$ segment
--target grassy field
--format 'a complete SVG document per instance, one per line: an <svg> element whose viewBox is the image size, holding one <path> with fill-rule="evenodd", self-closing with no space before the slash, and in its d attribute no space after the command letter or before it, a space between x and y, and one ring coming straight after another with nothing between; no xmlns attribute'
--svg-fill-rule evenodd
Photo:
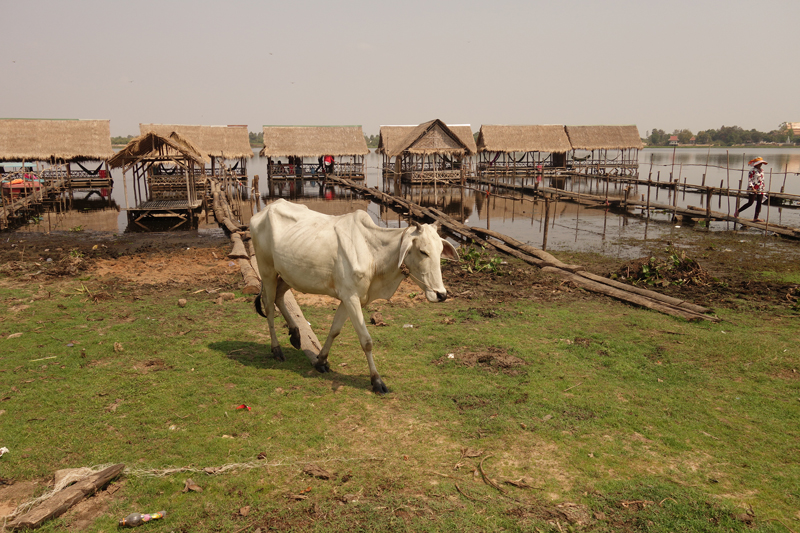
<svg viewBox="0 0 800 533"><path fill-rule="evenodd" d="M104 490L40 530L112 531L127 513L166 510L166 518L146 524L147 531L539 531L797 531L800 527L800 330L795 309L741 306L716 309L720 323L690 323L575 290L539 272L532 281L543 297L459 297L429 305L405 288L390 302L373 303L365 314L380 313L387 327L370 326L378 368L392 393L381 397L371 393L366 361L349 324L332 348L330 374L318 374L291 345L280 320L285 363L270 359L266 323L252 311L251 299L235 291L239 279L232 273L213 287L195 283L145 285L112 280L83 272L44 282L6 274L0 280L0 444L10 450L0 460L0 503L13 506L46 492L56 470L125 463L125 472ZM322 300L302 308L321 341L332 319L334 304ZM502 275L472 274L475 285L504 283ZM520 268L512 262L499 270Z"/></svg>

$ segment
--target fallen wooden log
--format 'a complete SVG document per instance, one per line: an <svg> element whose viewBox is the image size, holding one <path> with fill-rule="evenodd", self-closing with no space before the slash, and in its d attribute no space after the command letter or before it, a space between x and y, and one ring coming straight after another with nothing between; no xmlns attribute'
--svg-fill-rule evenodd
<svg viewBox="0 0 800 533"><path fill-rule="evenodd" d="M239 258L238 263L244 279L245 286L242 290L242 294L249 294L253 295L261 293L261 283L256 272L253 268L249 259Z"/></svg>
<svg viewBox="0 0 800 533"><path fill-rule="evenodd" d="M319 353L321 350L322 346L303 314L297 303L291 288L284 293L283 300L288 316L281 311L279 307L275 306L283 315L288 324L290 317L297 325L299 330L300 344L300 348L314 366L317 362ZM258 281L259 294L261 286L260 276L257 265L256 257L252 256L249 262Z"/></svg>
<svg viewBox="0 0 800 533"><path fill-rule="evenodd" d="M38 527L47 520L60 516L71 507L88 496L95 493L123 471L125 464L117 464L103 470L56 493L35 509L19 517L12 523L6 525L12 529L25 529Z"/></svg>
<svg viewBox="0 0 800 533"><path fill-rule="evenodd" d="M633 293L626 290L617 289L606 284L593 281L583 277L578 274L565 271L552 267L543 267L543 271L558 274L579 286L589 290L603 294L650 309L674 316L680 317L690 321L704 320L716 321L716 317L711 317L697 313L687 309L680 308Z"/></svg>
<svg viewBox="0 0 800 533"><path fill-rule="evenodd" d="M250 255L247 250L239 233L231 233L231 240L233 243L233 249L228 255L229 258L236 259L242 258L245 259L249 259Z"/></svg>
<svg viewBox="0 0 800 533"><path fill-rule="evenodd" d="M608 285L612 287L642 295L652 299L658 300L673 306L687 309L700 314L711 313L711 309L653 291L648 290L626 284L585 271L576 272L576 273L593 281L599 282Z"/></svg>

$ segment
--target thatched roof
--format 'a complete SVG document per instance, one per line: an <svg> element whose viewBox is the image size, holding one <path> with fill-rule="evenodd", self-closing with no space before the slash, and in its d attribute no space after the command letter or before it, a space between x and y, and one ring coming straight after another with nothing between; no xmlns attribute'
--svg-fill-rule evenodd
<svg viewBox="0 0 800 533"><path fill-rule="evenodd" d="M505 152L538 152L565 153L573 149L563 125L482 125L477 140L478 151Z"/></svg>
<svg viewBox="0 0 800 533"><path fill-rule="evenodd" d="M573 149L587 150L606 149L641 149L643 145L636 125L628 125L626 126L566 126L566 131Z"/></svg>
<svg viewBox="0 0 800 533"><path fill-rule="evenodd" d="M247 126L223 126L152 124L140 124L140 135L151 131L163 137L168 137L172 132L176 132L183 137L187 139L203 154L212 157L229 159L250 158L254 156L249 140Z"/></svg>
<svg viewBox="0 0 800 533"><path fill-rule="evenodd" d="M304 157L363 155L369 154L369 150L366 143L361 126L263 126L263 133L264 147L260 152L260 156L275 157L295 156Z"/></svg>
<svg viewBox="0 0 800 533"><path fill-rule="evenodd" d="M416 126L381 126L378 152L394 157L405 152L421 154L451 154L472 155L478 152L470 125L460 125L448 126L438 119L433 120Z"/></svg>
<svg viewBox="0 0 800 533"><path fill-rule="evenodd" d="M0 161L48 161L54 158L67 161L106 160L114 154L110 139L110 120L69 120L47 119L0 119Z"/></svg>
<svg viewBox="0 0 800 533"><path fill-rule="evenodd" d="M189 141L176 132L172 132L168 137L164 137L151 131L132 139L123 149L107 161L112 168L120 167L143 160L168 156L174 159L181 160L190 160L201 166L205 165L207 158Z"/></svg>

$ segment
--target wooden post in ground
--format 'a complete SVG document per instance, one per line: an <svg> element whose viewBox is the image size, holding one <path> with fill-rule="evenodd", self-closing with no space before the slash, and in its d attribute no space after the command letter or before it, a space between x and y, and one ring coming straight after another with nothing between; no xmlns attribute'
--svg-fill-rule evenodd
<svg viewBox="0 0 800 533"><path fill-rule="evenodd" d="M543 241L542 250L546 250L547 244L549 224L550 206L550 199L548 194L545 198L545 213L544 224Z"/></svg>
<svg viewBox="0 0 800 533"><path fill-rule="evenodd" d="M785 189L786 178L788 173L788 160L786 164L785 163L785 168L784 175L783 184L780 191L782 193L784 193Z"/></svg>

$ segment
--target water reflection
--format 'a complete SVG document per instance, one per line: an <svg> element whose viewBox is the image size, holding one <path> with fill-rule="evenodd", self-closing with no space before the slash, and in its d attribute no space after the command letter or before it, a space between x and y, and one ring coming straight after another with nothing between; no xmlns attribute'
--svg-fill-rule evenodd
<svg viewBox="0 0 800 533"><path fill-rule="evenodd" d="M468 226L481 227L508 235L524 243L553 250L585 250L626 257L639 256L638 246L619 243L658 239L682 231L690 231L691 220L675 223L669 210L647 212L640 208L613 209L603 204L602 199L628 199L677 206L705 206L708 197L696 192L679 189L676 197L673 189L605 181L584 177L546 177L538 186L565 193L598 195L602 201L583 201L548 200L522 189L511 190L486 184L469 183L466 187L415 186L382 179L381 157L373 152L364 158L367 169L365 184L430 207L435 207ZM758 154L767 159L772 167L771 190L800 195L800 150L783 148L732 151L721 149L696 148L675 150L663 148L640 151L640 178L669 183L671 174L682 183L701 185L704 174L707 185L736 188L743 174L741 164ZM266 159L256 155L248 164L249 180L233 196L232 207L244 225L268 202L281 198L304 204L317 211L337 215L360 209L368 211L376 223L385 227L399 227L405 225L402 215L355 195L348 189L318 180L266 180ZM113 170L114 187L109 194L75 194L71 207L53 208L20 231L67 231L78 226L88 230L125 232L128 222L125 212L126 196L119 171ZM765 204L762 219L769 209L771 222L800 228L800 210ZM713 209L724 212L733 211L736 199L714 193L711 198ZM538 185L532 178L500 183L530 189ZM205 213L200 220L199 231L208 231L217 228L212 216L207 223ZM731 223L712 222L710 230L733 230Z"/></svg>

